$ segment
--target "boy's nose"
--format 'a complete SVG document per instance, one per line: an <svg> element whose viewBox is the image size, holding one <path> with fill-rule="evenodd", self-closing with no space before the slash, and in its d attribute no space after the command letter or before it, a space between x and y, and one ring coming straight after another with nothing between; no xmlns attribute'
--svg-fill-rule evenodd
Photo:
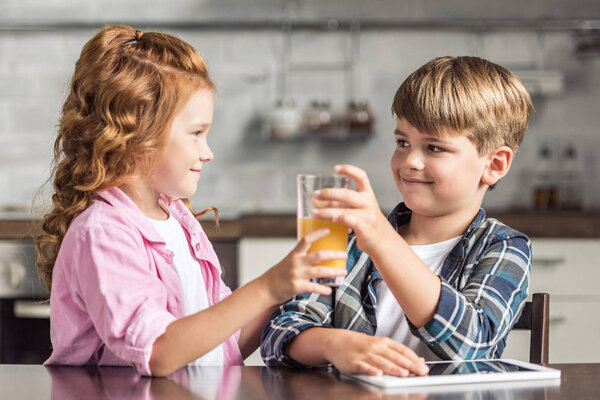
<svg viewBox="0 0 600 400"><path fill-rule="evenodd" d="M405 165L412 169L415 169L420 170L424 168L424 164L422 155L419 151L415 150L416 151L410 151L406 157L405 160Z"/></svg>

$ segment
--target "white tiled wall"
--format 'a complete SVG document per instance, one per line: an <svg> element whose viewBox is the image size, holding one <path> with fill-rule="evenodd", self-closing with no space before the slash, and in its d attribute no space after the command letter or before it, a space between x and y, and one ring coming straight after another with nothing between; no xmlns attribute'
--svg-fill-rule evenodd
<svg viewBox="0 0 600 400"><path fill-rule="evenodd" d="M355 78L355 94L368 100L377 117L375 137L365 143L275 143L261 141L253 120L273 105L277 97L277 75L282 47L282 34L277 31L170 31L194 45L206 59L217 87L214 127L209 139L216 157L205 169L198 192L191 201L197 209L214 204L225 214L245 212L293 212L295 205L294 177L298 172L329 171L335 163L353 163L367 170L384 209L391 209L400 198L389 171L389 160L394 146L392 134L394 122L389 108L396 88L409 73L433 57L443 55L480 55L511 68L542 68L562 70L565 75L565 93L554 98L535 99L536 114L510 174L485 200L488 209L530 204L529 181L536 141L541 138L572 139L584 148L587 206L600 207L600 185L598 157L600 127L600 57L581 59L574 52L575 43L572 32L548 32L540 34L530 31L477 34L468 31L410 30L364 31L360 36ZM0 206L17 206L29 208L33 195L48 176L58 115L68 87L68 80L82 46L93 34L93 30L67 30L20 32L13 30L0 31ZM251 2L228 0L180 1L164 3L128 0L117 3L106 0L92 2L3 0L0 4L0 23L47 21L141 21L153 21L246 19L255 20L277 19L283 16L311 19L327 16L380 18L463 17L600 17L600 7L596 1L571 1L563 0L524 2L513 0L486 7L473 0L443 2L425 1L420 2L296 1L255 0ZM294 61L338 61L347 56L348 35L342 32L294 32L292 39ZM288 93L303 107L314 97L329 96L334 107L341 107L345 99L342 73L317 72L290 76Z"/></svg>

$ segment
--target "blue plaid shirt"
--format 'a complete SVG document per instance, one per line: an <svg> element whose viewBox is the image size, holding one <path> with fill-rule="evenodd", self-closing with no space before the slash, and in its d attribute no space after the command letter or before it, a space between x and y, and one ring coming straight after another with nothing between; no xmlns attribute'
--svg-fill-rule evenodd
<svg viewBox="0 0 600 400"><path fill-rule="evenodd" d="M412 333L425 343L442 359L478 359L499 358L504 350L507 335L519 316L527 298L531 269L531 245L528 237L492 218L486 218L485 211L481 209L459 242L450 252L443 264L441 272L441 292L435 315L426 325L418 329L408 321ZM341 328L374 335L377 327L376 310L377 305L376 282L382 278L367 254L361 251L356 244L354 235L350 235L348 243L347 275L343 284L328 296L308 293L297 296L282 305L274 312L261 337L261 356L268 366L304 366L286 355L286 345L304 330L314 327ZM410 221L411 211L401 202L387 218L395 228Z"/></svg>

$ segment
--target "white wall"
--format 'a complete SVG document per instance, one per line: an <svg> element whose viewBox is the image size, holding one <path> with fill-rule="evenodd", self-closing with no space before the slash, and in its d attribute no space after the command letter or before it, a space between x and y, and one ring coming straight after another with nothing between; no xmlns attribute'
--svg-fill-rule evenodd
<svg viewBox="0 0 600 400"><path fill-rule="evenodd" d="M485 206L495 209L530 205L529 181L538 140L574 140L584 149L586 206L600 207L600 186L598 153L600 128L600 57L580 58L575 52L574 33L566 31L548 31L540 34L533 31L476 33L466 30L371 30L360 33L358 60L355 77L356 95L368 100L376 115L376 134L366 143L277 143L261 141L253 124L256 116L268 110L277 99L276 81L282 47L282 33L273 30L243 31L217 31L169 30L196 47L205 58L218 89L214 126L209 140L216 157L205 169L198 192L192 201L197 209L214 204L225 214L244 212L293 212L295 205L295 176L298 172L327 171L337 162L353 163L368 170L383 208L389 211L400 199L389 171L389 158L394 148L393 135L394 121L389 110L395 89L409 73L431 58L442 55L480 55L510 68L543 68L563 71L566 91L554 98L534 99L536 112L510 175L486 198ZM4 0L0 5L0 27L17 23L138 21L142 30L144 21L213 20L240 19L255 20L277 20L284 16L309 20L324 17L387 19L452 18L596 18L600 17L600 4L596 1L574 1L563 0L522 2L515 0L500 2L459 1L439 2L357 1L222 1L143 2L138 0L81 2L63 0L43 1ZM95 32L90 29L22 31L0 29L0 207L29 207L33 195L48 176L58 115L68 87L68 80L82 46ZM292 34L293 60L337 61L345 58L349 35L343 32L315 32L299 31ZM342 74L321 72L310 74L296 74L290 78L290 93L302 107L312 98L328 96L334 107L342 107L345 101Z"/></svg>

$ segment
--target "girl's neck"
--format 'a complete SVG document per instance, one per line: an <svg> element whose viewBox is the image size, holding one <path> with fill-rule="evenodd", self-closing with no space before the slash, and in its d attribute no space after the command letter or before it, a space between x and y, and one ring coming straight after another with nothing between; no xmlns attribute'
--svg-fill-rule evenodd
<svg viewBox="0 0 600 400"><path fill-rule="evenodd" d="M463 235L466 230L476 216L479 209L475 210L464 210L463 212L431 217L413 213L410 222L399 227L398 232L409 245L427 245L442 242Z"/></svg>
<svg viewBox="0 0 600 400"><path fill-rule="evenodd" d="M152 219L159 220L164 220L168 219L169 215L168 211L162 206L159 200L160 199L160 195L145 184L132 184L125 184L118 186L138 207L143 214Z"/></svg>

